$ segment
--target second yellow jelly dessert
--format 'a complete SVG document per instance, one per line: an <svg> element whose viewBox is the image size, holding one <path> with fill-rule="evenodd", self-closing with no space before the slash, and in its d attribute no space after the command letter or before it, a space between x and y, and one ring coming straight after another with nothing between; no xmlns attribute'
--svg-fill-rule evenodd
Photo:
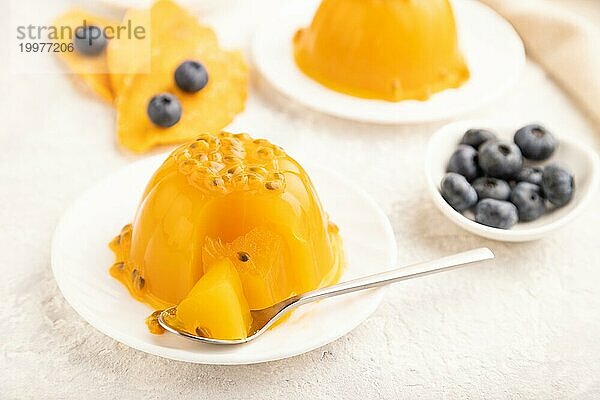
<svg viewBox="0 0 600 400"><path fill-rule="evenodd" d="M298 31L293 39L295 60L299 68L308 76L333 90L358 97L391 101L410 99L425 100L433 94L445 89L460 87L469 77L469 70L459 49L453 11L448 0L323 0L310 26Z"/></svg>
<svg viewBox="0 0 600 400"><path fill-rule="evenodd" d="M159 310L179 304L177 316L188 330L198 329L216 338L243 338L250 324L249 311L268 307L291 296L335 283L342 273L344 263L342 243L337 227L328 219L310 179L301 166L280 148L263 139L256 140L245 134L232 134L224 132L216 135L206 134L176 149L156 172L147 185L133 223L126 226L110 244L116 259L110 270L111 275L123 283L135 298Z"/></svg>

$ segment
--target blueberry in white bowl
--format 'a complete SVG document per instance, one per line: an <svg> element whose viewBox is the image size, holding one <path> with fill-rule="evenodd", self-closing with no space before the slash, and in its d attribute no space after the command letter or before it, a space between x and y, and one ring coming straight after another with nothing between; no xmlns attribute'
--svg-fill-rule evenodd
<svg viewBox="0 0 600 400"><path fill-rule="evenodd" d="M515 182L526 182L531 183L535 185L542 186L542 179L543 169L539 167L524 167L515 177Z"/></svg>
<svg viewBox="0 0 600 400"><path fill-rule="evenodd" d="M460 143L466 145L468 145L476 149L477 149L485 142L489 140L496 140L497 138L495 134L491 131L487 129L473 128L466 131L463 136Z"/></svg>
<svg viewBox="0 0 600 400"><path fill-rule="evenodd" d="M479 176L478 155L477 151L471 146L461 144L451 156L448 162L447 172L453 172L464 176L469 182L475 179Z"/></svg>
<svg viewBox="0 0 600 400"><path fill-rule="evenodd" d="M480 177L475 180L472 184L480 200L488 198L499 200L509 200L511 193L511 187L506 181L495 178L489 177Z"/></svg>
<svg viewBox="0 0 600 400"><path fill-rule="evenodd" d="M539 239L570 222L593 201L593 195L600 182L600 164L598 154L580 141L574 141L556 129L552 130L556 144L555 149L548 159L541 161L528 159L521 153L520 164L517 156L512 168L499 168L494 161L485 165L485 153L491 149L501 150L499 146L504 144L511 154L518 154L512 146L521 151L514 142L515 132L529 124L517 124L487 120L474 120L449 123L433 135L428 145L425 166L428 188L435 204L443 215L459 226L473 233L495 240L518 242ZM457 206L458 210L449 203L442 193L441 183L447 172L449 161L460 145L468 144L477 152L477 160L480 167L477 177L469 183L477 196L476 204L464 209L474 198ZM478 146L469 144L465 137L467 132L472 129L490 131L494 136ZM461 181L467 187L467 178L463 176L463 180L453 178L455 182ZM464 193L472 192L465 188Z"/></svg>
<svg viewBox="0 0 600 400"><path fill-rule="evenodd" d="M536 220L544 214L546 210L546 203L539 186L533 184L528 182L519 182L512 190L510 198L511 203L515 205L518 211L519 220L524 222Z"/></svg>
<svg viewBox="0 0 600 400"><path fill-rule="evenodd" d="M500 229L509 229L515 225L519 220L518 211L515 205L510 202L492 199L487 198L478 202L475 208L475 221L481 224Z"/></svg>
<svg viewBox="0 0 600 400"><path fill-rule="evenodd" d="M523 165L523 158L520 150L515 144L505 141L489 141L484 143L479 150L479 165L483 171L487 176L505 179L509 179L515 176L521 169Z"/></svg>
<svg viewBox="0 0 600 400"><path fill-rule="evenodd" d="M445 175L441 182L441 193L444 198L455 210L460 211L470 208L477 203L477 194L474 188L469 183L464 176L450 172Z"/></svg>
<svg viewBox="0 0 600 400"><path fill-rule="evenodd" d="M572 198L575 188L574 178L569 171L556 165L548 165L543 169L542 184L544 195L554 206L561 207L567 204Z"/></svg>
<svg viewBox="0 0 600 400"><path fill-rule="evenodd" d="M554 152L557 146L557 142L553 135L544 127L538 124L530 124L518 129L514 137L514 141L521 151L524 157L530 160L541 161L548 159Z"/></svg>

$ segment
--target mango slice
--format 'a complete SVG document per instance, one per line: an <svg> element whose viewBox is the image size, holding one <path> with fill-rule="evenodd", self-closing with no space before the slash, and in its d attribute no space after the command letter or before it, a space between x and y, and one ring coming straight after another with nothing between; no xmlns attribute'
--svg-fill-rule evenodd
<svg viewBox="0 0 600 400"><path fill-rule="evenodd" d="M331 284L339 279L344 267L343 245L337 228L329 219L322 207L313 185L303 168L279 147L263 139L253 139L248 135L222 132L218 134L204 134L176 149L150 179L133 223L125 227L110 245L115 255L115 262L110 269L111 275L124 283L135 298L159 309L178 304L187 297L197 283L212 270L213 266L225 258L233 267L241 284L243 296L251 310L266 308L293 295Z"/></svg>
<svg viewBox="0 0 600 400"><path fill-rule="evenodd" d="M248 68L239 52L224 51L220 48L214 31L208 27L200 25L196 18L170 0L157 0L150 9L128 9L121 24L114 23L77 11L73 11L64 15L57 21L57 25L81 26L84 19L90 24L104 26L111 24L113 36L109 41L105 52L96 57L83 57L74 52L60 54L71 69L81 77L84 82L105 99L114 103L117 110L117 139L121 146L136 152L144 152L155 146L183 142L191 139L200 133L217 133L231 122L236 115L243 111L248 92ZM147 115L147 108L151 98L162 93L170 93L176 96L182 108L181 120L172 127L165 128L154 125ZM189 60L201 62L208 71L208 84L197 93L182 92L175 83L174 72L181 63Z"/></svg>
<svg viewBox="0 0 600 400"><path fill-rule="evenodd" d="M241 281L235 268L230 260L224 258L209 267L207 272L201 277L189 293L177 307L176 318L185 331L199 334L203 336L221 339L243 339L247 337L252 321L249 308L243 293Z"/></svg>
<svg viewBox="0 0 600 400"><path fill-rule="evenodd" d="M77 74L80 80L90 89L101 98L108 102L112 102L114 98L114 94L110 82L109 73L109 69L105 52L95 56L87 56L77 53L77 51L66 51L57 53L60 58L74 74ZM60 43L68 44L72 43L75 31L79 27L83 25L84 21L88 26L93 25L103 28L108 26L115 27L118 23L103 18L86 13L80 10L72 10L62 15L54 21L53 26L57 27L59 33L59 37L56 41ZM63 30L61 35L61 27L68 27L68 30Z"/></svg>
<svg viewBox="0 0 600 400"><path fill-rule="evenodd" d="M212 29L199 25L196 18L170 0L159 0L149 9L131 9L126 12L123 19L135 27L139 27L145 31L145 39L123 35L110 41L107 51L107 61L111 72L110 81L115 93L119 93L129 82L133 75L163 70L162 65L166 61L191 53L198 48L203 48L206 52L218 51L218 44L216 36Z"/></svg>
<svg viewBox="0 0 600 400"><path fill-rule="evenodd" d="M469 72L458 46L457 36L453 11L448 0L323 0L310 26L297 32L293 40L295 61L300 69L307 75L330 89L357 97L393 101L409 99L425 100L433 94L445 89L460 87L469 77Z"/></svg>
<svg viewBox="0 0 600 400"><path fill-rule="evenodd" d="M208 47L198 48L192 52L165 57L159 65L153 65L151 73L133 75L129 83L120 92L116 102L117 112L117 136L120 144L129 149L138 152L143 152L154 146L181 142L192 139L200 132L217 133L232 121L235 116L244 109L248 83L248 69L240 53L214 50ZM153 96L166 91L177 96L182 107L182 115L180 121L172 127L165 128L154 125L146 114L147 104ZM185 60L195 60L200 62L207 68L210 82L198 93L187 93L180 90L174 82L174 70Z"/></svg>

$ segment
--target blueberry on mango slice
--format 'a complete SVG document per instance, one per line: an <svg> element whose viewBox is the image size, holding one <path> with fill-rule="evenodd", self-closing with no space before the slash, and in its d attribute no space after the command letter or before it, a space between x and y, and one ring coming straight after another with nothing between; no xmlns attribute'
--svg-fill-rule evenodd
<svg viewBox="0 0 600 400"><path fill-rule="evenodd" d="M74 33L73 44L75 50L79 53L86 56L97 56L103 52L106 47L108 42L101 28L94 25L89 25L85 26L81 26L77 27Z"/></svg>
<svg viewBox="0 0 600 400"><path fill-rule="evenodd" d="M473 182L473 186L477 193L480 200L486 198L490 198L498 200L508 200L511 193L511 189L509 184L505 181L496 178L486 177L482 177L477 179Z"/></svg>
<svg viewBox="0 0 600 400"><path fill-rule="evenodd" d="M83 83L82 87L87 87L95 94L105 101L112 103L114 100L114 92L111 86L107 59L108 45L107 50L96 56L88 56L76 50L69 52L68 51L55 53L58 57L77 78ZM108 27L115 28L118 24L118 22L106 19L101 17L86 13L80 10L72 10L58 16L52 23L52 26L70 28L59 34L55 41L64 48L71 45L75 48L74 40L74 32L86 21L87 26L96 26L103 30Z"/></svg>
<svg viewBox="0 0 600 400"><path fill-rule="evenodd" d="M188 60L179 65L175 71L174 76L177 85L183 92L194 93L200 91L208 84L208 73L204 65L196 61Z"/></svg>
<svg viewBox="0 0 600 400"><path fill-rule="evenodd" d="M523 165L523 157L518 147L514 144L501 141L488 141L481 146L478 159L480 167L487 176L503 179L509 179L516 175L521 169Z"/></svg>
<svg viewBox="0 0 600 400"><path fill-rule="evenodd" d="M503 201L492 199L482 199L477 205L475 209L475 219L478 223L500 229L509 229L517 223L519 219L518 216L518 211L515 205L507 201Z"/></svg>
<svg viewBox="0 0 600 400"><path fill-rule="evenodd" d="M477 194L475 190L463 176L456 173L449 172L445 175L441 182L441 193L446 202L452 206L456 211L463 211L475 205L477 201Z"/></svg>
<svg viewBox="0 0 600 400"><path fill-rule="evenodd" d="M458 149L453 153L448 163L446 172L452 172L457 173L465 177L469 181L475 180L479 174L479 169L477 161L477 152L473 147L465 145L459 145Z"/></svg>
<svg viewBox="0 0 600 400"><path fill-rule="evenodd" d="M526 182L519 182L513 189L510 197L511 201L517 208L520 221L532 221L537 219L543 215L546 212L545 201L541 194L541 190L539 186Z"/></svg>
<svg viewBox="0 0 600 400"><path fill-rule="evenodd" d="M496 135L492 132L488 130L484 129L480 129L474 128L475 129L470 129L466 131L462 138L460 143L466 145L470 146L477 149L485 142L489 140L495 140L497 139Z"/></svg>
<svg viewBox="0 0 600 400"><path fill-rule="evenodd" d="M156 125L162 127L170 127L176 124L181 119L182 109L178 99L173 95L168 93L164 93L152 97L147 107L147 114L151 121Z"/></svg>
<svg viewBox="0 0 600 400"><path fill-rule="evenodd" d="M521 128L514 134L514 141L521 151L524 157L531 160L540 161L548 159L554 152L557 146L556 139L547 129L540 125L536 124L531 124Z"/></svg>
<svg viewBox="0 0 600 400"><path fill-rule="evenodd" d="M552 204L558 207L561 207L567 204L572 198L575 188L574 179L570 172L556 165L548 165L543 169L542 184L542 189L545 196Z"/></svg>

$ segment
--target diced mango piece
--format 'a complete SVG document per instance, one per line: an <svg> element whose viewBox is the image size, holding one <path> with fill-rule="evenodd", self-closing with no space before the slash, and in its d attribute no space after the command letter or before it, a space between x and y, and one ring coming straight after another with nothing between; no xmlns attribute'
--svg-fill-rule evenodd
<svg viewBox="0 0 600 400"><path fill-rule="evenodd" d="M236 269L230 260L224 258L210 266L208 270L196 284L187 296L177 307L176 317L185 331L199 334L207 337L233 340L246 338L252 322L249 308L243 293L242 285Z"/></svg>

